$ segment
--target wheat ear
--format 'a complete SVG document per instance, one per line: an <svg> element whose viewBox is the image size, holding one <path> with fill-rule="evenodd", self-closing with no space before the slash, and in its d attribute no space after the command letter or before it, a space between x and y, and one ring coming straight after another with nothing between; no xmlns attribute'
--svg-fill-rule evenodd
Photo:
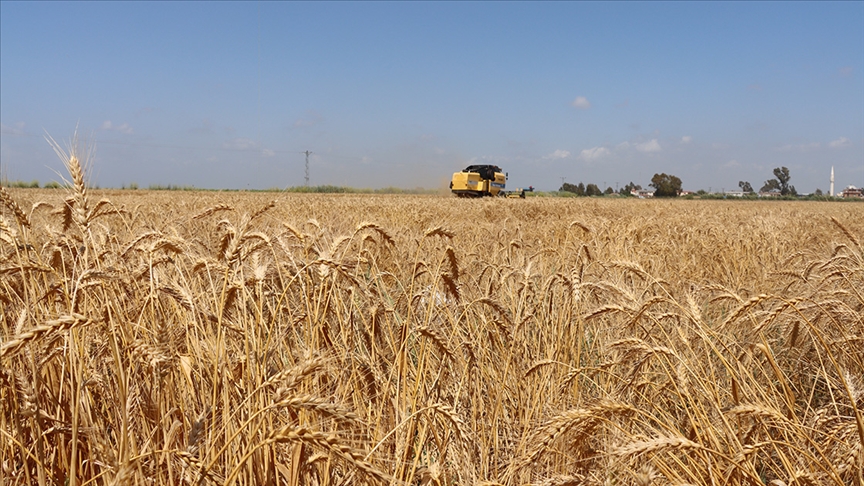
<svg viewBox="0 0 864 486"><path fill-rule="evenodd" d="M78 156L79 150L78 132L77 128L68 147L68 152L61 147L52 137L46 135L46 139L64 164L72 179L74 193L75 207L72 208L76 222L83 227L88 223L88 203L84 169L82 164Z"/></svg>
<svg viewBox="0 0 864 486"><path fill-rule="evenodd" d="M244 455L224 483L228 486L236 479L244 465L255 451L262 447L268 446L275 443L298 442L322 448L341 458L368 476L382 483L390 483L391 479L389 475L377 469L366 461L361 453L341 443L337 436L314 431L304 427L296 427L290 425L273 431L260 443Z"/></svg>
<svg viewBox="0 0 864 486"><path fill-rule="evenodd" d="M53 321L49 321L42 325L20 334L14 337L0 346L0 358L12 355L28 343L39 339L54 332L59 332L86 325L93 322L80 314L72 314Z"/></svg>
<svg viewBox="0 0 864 486"><path fill-rule="evenodd" d="M14 215L20 226L30 228L30 221L22 209L14 200L9 193L4 187L0 186L0 200Z"/></svg>

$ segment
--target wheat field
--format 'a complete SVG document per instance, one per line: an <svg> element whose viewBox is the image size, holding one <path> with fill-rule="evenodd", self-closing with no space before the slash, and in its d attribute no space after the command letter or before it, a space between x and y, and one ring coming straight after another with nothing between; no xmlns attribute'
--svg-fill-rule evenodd
<svg viewBox="0 0 864 486"><path fill-rule="evenodd" d="M351 485L861 485L864 460L864 206L838 203L536 198L469 200L435 196L318 195L218 192L96 191L87 187L80 163L71 158L69 190L2 189L0 233L0 485Z"/></svg>

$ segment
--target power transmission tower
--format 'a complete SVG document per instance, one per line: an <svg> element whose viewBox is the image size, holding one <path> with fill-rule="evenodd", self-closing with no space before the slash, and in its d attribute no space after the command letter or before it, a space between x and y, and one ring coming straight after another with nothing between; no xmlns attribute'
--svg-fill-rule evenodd
<svg viewBox="0 0 864 486"><path fill-rule="evenodd" d="M313 153L312 152L307 150L308 151L302 152L304 153L306 157L305 162L305 186L308 187L309 185L309 155Z"/></svg>

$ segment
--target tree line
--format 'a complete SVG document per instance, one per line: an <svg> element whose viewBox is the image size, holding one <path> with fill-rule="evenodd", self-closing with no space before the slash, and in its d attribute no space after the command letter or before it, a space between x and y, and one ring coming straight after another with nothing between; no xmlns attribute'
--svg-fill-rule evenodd
<svg viewBox="0 0 864 486"><path fill-rule="evenodd" d="M679 195L682 189L682 183L681 179L673 175L663 174L655 174L649 186L654 187L654 197L675 197ZM609 186L605 191L601 191L597 185L592 183L586 184L580 182L577 184L565 183L559 188L559 192L567 192L576 194L578 196L597 196L614 194L616 192ZM624 195L629 195L634 191L638 191L643 189L641 185L635 184L631 181L620 189L617 194Z"/></svg>
<svg viewBox="0 0 864 486"><path fill-rule="evenodd" d="M678 197L682 191L682 180L676 176L664 173L655 173L649 186L654 188L654 197ZM785 166L772 170L775 178L766 180L759 192L766 192L777 191L782 196L796 196L797 192L794 185L789 184L791 177L789 169ZM610 186L603 192L596 184L590 183L586 185L580 182L577 184L565 183L559 188L559 192L566 192L573 193L579 196L597 196L613 194L615 192ZM621 195L629 195L634 191L642 190L642 186L635 184L631 181L617 192ZM739 187L743 193L756 194L749 181L739 181ZM822 195L821 190L817 189L815 195Z"/></svg>
<svg viewBox="0 0 864 486"><path fill-rule="evenodd" d="M568 192L576 194L578 196L597 196L614 193L614 190L610 186L603 192L596 184L590 183L586 185L581 182L577 184L563 183L562 187L559 190L559 192Z"/></svg>

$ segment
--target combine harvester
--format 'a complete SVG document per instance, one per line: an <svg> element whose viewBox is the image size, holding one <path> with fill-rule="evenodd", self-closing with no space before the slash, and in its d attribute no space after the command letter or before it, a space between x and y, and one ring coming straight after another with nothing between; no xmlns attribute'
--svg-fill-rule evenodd
<svg viewBox="0 0 864 486"><path fill-rule="evenodd" d="M533 185L527 189L518 189L514 191L505 191L507 175L500 167L493 165L472 165L459 172L454 173L450 185L450 190L459 197L472 198L490 196L502 196L510 198L525 198L525 192L533 192Z"/></svg>

